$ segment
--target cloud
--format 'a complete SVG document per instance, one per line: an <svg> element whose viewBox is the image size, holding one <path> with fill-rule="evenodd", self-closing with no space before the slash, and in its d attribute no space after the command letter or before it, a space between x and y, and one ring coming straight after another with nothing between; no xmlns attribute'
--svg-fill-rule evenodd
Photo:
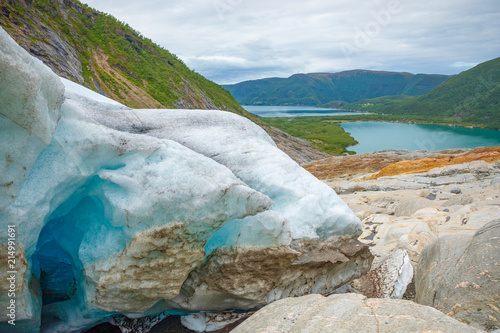
<svg viewBox="0 0 500 333"><path fill-rule="evenodd" d="M474 63L459 61L458 61L451 64L452 67L461 68L470 68L475 66L479 64L478 63Z"/></svg>
<svg viewBox="0 0 500 333"><path fill-rule="evenodd" d="M90 6L111 14L130 25L143 34L177 55L198 72L219 83L229 83L272 76L288 76L298 72L332 72L357 68L425 73L453 74L500 55L500 2L496 0L483 0L477 3L466 0L442 0L438 2L429 0L337 0L333 1L315 0L302 1L296 0L210 0L170 1L152 0L148 1L126 0L83 0Z"/></svg>

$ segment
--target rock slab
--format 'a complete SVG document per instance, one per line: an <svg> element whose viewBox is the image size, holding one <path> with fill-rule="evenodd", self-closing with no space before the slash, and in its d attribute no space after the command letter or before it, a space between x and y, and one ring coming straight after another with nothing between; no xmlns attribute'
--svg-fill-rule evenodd
<svg viewBox="0 0 500 333"><path fill-rule="evenodd" d="M336 294L328 297L324 297L320 295L310 295L297 298L289 298L278 301L264 307L231 332L236 333L262 333L266 332L281 333L295 332L322 333L326 332L347 333L355 332L376 333L425 332L447 332L452 333L481 332L481 331L453 319L430 307L420 305L409 301L389 299L370 299L358 294Z"/></svg>
<svg viewBox="0 0 500 333"><path fill-rule="evenodd" d="M472 236L468 235L462 235L441 237L423 250L415 276L416 290L416 302L434 307L450 316L475 327L487 330L500 329L500 220L496 220L485 225Z"/></svg>

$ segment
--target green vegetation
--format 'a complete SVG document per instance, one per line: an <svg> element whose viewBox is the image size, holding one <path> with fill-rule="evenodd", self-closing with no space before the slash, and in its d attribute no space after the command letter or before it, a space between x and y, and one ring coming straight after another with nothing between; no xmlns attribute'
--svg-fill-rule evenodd
<svg viewBox="0 0 500 333"><path fill-rule="evenodd" d="M332 155L340 155L344 153L352 153L345 149L349 146L359 143L347 133L343 129L339 124L330 122L334 117L277 117L275 118L260 118L266 123L271 126L275 127L294 136L308 140L317 149Z"/></svg>
<svg viewBox="0 0 500 333"><path fill-rule="evenodd" d="M328 108L339 108L348 104L349 104L348 102L340 101L330 101L330 102L320 105L317 107Z"/></svg>
<svg viewBox="0 0 500 333"><path fill-rule="evenodd" d="M364 100L341 106L340 108L353 110L366 111L384 114L400 115L405 118L410 118L414 117L446 123L467 126L476 126L494 129L500 129L500 57L478 65L453 77L441 84L425 95L417 97L399 96L390 96Z"/></svg>
<svg viewBox="0 0 500 333"><path fill-rule="evenodd" d="M360 114L358 115L330 116L310 117L287 117L261 118L261 120L271 126L275 127L292 135L309 141L314 147L321 151L334 155L341 155L346 153L353 154L353 152L348 150L347 147L359 143L339 125L343 122L370 121L404 122L413 123L419 123L449 125L458 125L453 117L446 118L437 116L415 115L398 115L376 114ZM464 122L459 125L464 126L489 127L484 125L479 125L475 123Z"/></svg>
<svg viewBox="0 0 500 333"><path fill-rule="evenodd" d="M369 112L380 113L384 113L384 111L389 109L393 107L397 104L400 105L409 104L415 101L417 97L413 96L408 96L396 95L394 96L385 96L371 99L367 99L351 103L345 104L340 106L339 109L344 109L360 111Z"/></svg>
<svg viewBox="0 0 500 333"><path fill-rule="evenodd" d="M346 122L365 121L381 121L394 122L417 123L435 124L446 125L452 125L459 126L454 120L453 118L447 118L435 116L406 115L398 115L376 114L367 114L365 115L361 114L359 115L338 116L324 117L326 118L321 120L325 122L336 123ZM461 126L486 127L484 126L479 126L473 123L463 123L459 125Z"/></svg>
<svg viewBox="0 0 500 333"><path fill-rule="evenodd" d="M224 87L229 90L239 103L245 105L309 105L314 106L337 107L345 102L352 102L364 99L390 95L423 95L450 77L443 75L433 75L390 72L381 72L362 70L353 70L337 73L327 73L295 74L288 78L272 78L242 82L234 85L225 85Z"/></svg>
<svg viewBox="0 0 500 333"><path fill-rule="evenodd" d="M225 89L191 70L177 57L143 36L128 25L105 13L99 12L76 0L55 1L51 0L38 0L33 2L11 1L2 1L0 8L0 24L18 43L42 60L58 74L76 82L82 82L86 86L96 91L103 91L110 97L131 107L198 108L215 108L233 111L250 117Z"/></svg>

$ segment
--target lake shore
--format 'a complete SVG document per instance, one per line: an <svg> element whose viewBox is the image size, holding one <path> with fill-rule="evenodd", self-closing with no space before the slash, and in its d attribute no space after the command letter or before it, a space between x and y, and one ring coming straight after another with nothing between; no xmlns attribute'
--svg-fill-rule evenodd
<svg viewBox="0 0 500 333"><path fill-rule="evenodd" d="M378 151L386 149L401 149L434 151L446 149L465 148L473 149L479 147L492 147L500 145L500 132L495 130L479 128L472 128L422 123L388 122L375 121L360 121L356 122L343 122L339 125L356 140L360 144L345 148L358 153L365 153Z"/></svg>
<svg viewBox="0 0 500 333"><path fill-rule="evenodd" d="M345 117L326 116L286 117L260 118L266 123L296 137L307 140L314 148L331 155L351 155L357 153L373 152L385 149L438 150L463 147L470 148L495 146L500 145L500 132L488 129L476 128L470 128L455 126L421 123L373 121L346 121Z"/></svg>
<svg viewBox="0 0 500 333"><path fill-rule="evenodd" d="M448 118L399 115L363 114L356 110L349 110L350 114L331 114L315 113L314 109L326 112L343 109L300 106L245 106L265 123L298 138L307 140L310 146L319 151L335 156L377 151L385 149L436 150L463 147L471 148L500 145L500 132L479 124L451 122ZM349 131L350 124L358 124L365 122L370 122L365 131ZM397 131L388 129L371 136L373 128L380 127L382 123L386 123L385 127L395 127ZM389 126L389 124L407 124L412 126L402 130L396 126ZM374 147L365 148L367 142ZM443 135L448 139L441 143ZM296 160L302 165L303 159ZM415 144L414 140L418 140L420 144Z"/></svg>
<svg viewBox="0 0 500 333"><path fill-rule="evenodd" d="M462 118L445 118L436 116L430 117L425 116L405 115L382 114L354 109L344 108L341 106L330 107L324 106L288 105L242 105L249 112L255 111L262 107L267 108L282 109L284 110L297 108L298 111L309 110L320 110L324 112L328 110L337 110L339 113L344 112L357 113L353 115L322 115L318 114L317 116L329 116L338 118L332 120L339 120L342 122L367 121L381 121L394 122L411 123L432 124L448 126L454 126L472 128L483 128L500 130L500 128L492 128L488 127L488 124L471 122L462 122ZM261 118L262 116L257 113L253 113ZM310 115L303 115L302 117L307 117ZM284 115L278 117L286 117ZM343 119L338 119L340 116Z"/></svg>
<svg viewBox="0 0 500 333"><path fill-rule="evenodd" d="M477 128L497 130L500 130L495 128L488 128L485 124L469 123L459 123L447 121L438 121L426 119L407 119L408 116L382 115L374 113L369 113L369 115L375 115L379 116L388 117L387 119L375 119L368 117L364 117L364 115L356 115L352 117L359 117L359 119L344 119L339 122L349 122L368 121L391 122L399 123L422 124L430 124L447 126L454 127ZM345 110L352 112L362 112L364 111L349 110Z"/></svg>

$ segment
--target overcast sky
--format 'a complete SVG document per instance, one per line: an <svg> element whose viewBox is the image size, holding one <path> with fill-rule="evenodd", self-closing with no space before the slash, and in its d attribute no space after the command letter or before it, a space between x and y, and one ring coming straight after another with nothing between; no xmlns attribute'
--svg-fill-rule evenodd
<svg viewBox="0 0 500 333"><path fill-rule="evenodd" d="M477 64L500 56L500 0L494 0L310 0L82 0L87 4L103 12L109 13L176 55L190 67L206 77L220 84L231 83L267 77L287 77L295 73L332 72L354 69L401 71L416 73L456 74Z"/></svg>

